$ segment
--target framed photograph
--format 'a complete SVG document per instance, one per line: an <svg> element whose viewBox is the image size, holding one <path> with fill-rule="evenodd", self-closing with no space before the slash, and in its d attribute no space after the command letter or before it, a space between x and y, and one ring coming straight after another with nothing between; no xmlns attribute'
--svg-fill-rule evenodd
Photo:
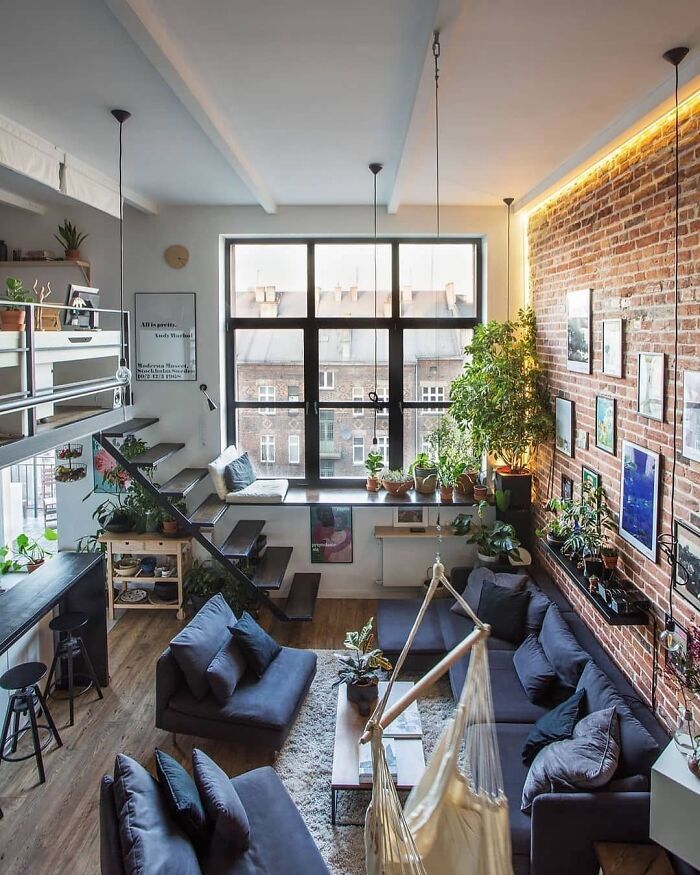
<svg viewBox="0 0 700 875"><path fill-rule="evenodd" d="M665 357L663 353L643 353L638 353L637 408L637 412L651 419L663 422L664 414L664 361Z"/></svg>
<svg viewBox="0 0 700 875"><path fill-rule="evenodd" d="M352 506L337 506L321 505L310 507L311 541L311 562L320 564L337 563L353 563Z"/></svg>
<svg viewBox="0 0 700 875"><path fill-rule="evenodd" d="M605 375L618 378L623 377L623 322L621 318L602 320L602 371Z"/></svg>
<svg viewBox="0 0 700 875"><path fill-rule="evenodd" d="M581 470L582 476L582 483L590 485L592 489L598 489L601 484L600 474L587 466L583 465Z"/></svg>
<svg viewBox="0 0 700 875"><path fill-rule="evenodd" d="M394 507L394 518L393 523L394 527L425 528L428 524L428 508L423 506L421 507Z"/></svg>
<svg viewBox="0 0 700 875"><path fill-rule="evenodd" d="M567 370L583 373L591 373L591 289L583 289L567 293Z"/></svg>
<svg viewBox="0 0 700 875"><path fill-rule="evenodd" d="M194 293L135 293L135 306L136 379L140 381L159 382L196 381L196 313Z"/></svg>
<svg viewBox="0 0 700 875"><path fill-rule="evenodd" d="M700 532L683 522L676 521L674 534L676 539L676 574L673 584L678 593L690 603L696 610L700 610Z"/></svg>
<svg viewBox="0 0 700 875"><path fill-rule="evenodd" d="M561 476L561 498L567 500L573 499L574 489L574 482L572 478L567 475L563 474Z"/></svg>
<svg viewBox="0 0 700 875"><path fill-rule="evenodd" d="M620 513L619 534L629 543L645 556L655 562L657 557L658 502L660 471L660 455L623 439L620 490Z"/></svg>
<svg viewBox="0 0 700 875"><path fill-rule="evenodd" d="M555 420L556 448L569 457L573 457L574 453L574 406L572 401L559 397L555 398Z"/></svg>
<svg viewBox="0 0 700 875"><path fill-rule="evenodd" d="M131 482L125 471L119 467L113 458L93 437L92 442L93 468L93 484L95 493L102 493L117 494L127 489Z"/></svg>
<svg viewBox="0 0 700 875"><path fill-rule="evenodd" d="M99 308L100 290L95 288L70 284L66 304L73 309L63 310L64 325L71 329L94 330L99 328L99 313L94 311Z"/></svg>
<svg viewBox="0 0 700 875"><path fill-rule="evenodd" d="M605 396L596 396L595 421L595 437L596 447L615 456L616 453L616 399Z"/></svg>
<svg viewBox="0 0 700 875"><path fill-rule="evenodd" d="M700 462L700 372L694 371L685 371L683 389L683 416L682 420L683 430L683 447L682 452L685 457Z"/></svg>

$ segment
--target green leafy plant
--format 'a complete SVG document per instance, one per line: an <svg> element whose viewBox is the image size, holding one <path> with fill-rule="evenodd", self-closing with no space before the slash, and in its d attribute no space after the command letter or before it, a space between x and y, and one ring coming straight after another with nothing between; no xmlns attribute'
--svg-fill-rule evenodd
<svg viewBox="0 0 700 875"><path fill-rule="evenodd" d="M32 292L24 287L23 282L19 279L12 277L7 277L5 281L6 288L5 293L7 299L16 302L17 305L25 303L30 303L34 301L34 296ZM11 304L5 304L5 309L10 310L14 310L23 309L19 306L14 306Z"/></svg>
<svg viewBox="0 0 700 875"><path fill-rule="evenodd" d="M374 641L373 618L370 618L363 628L358 631L347 632L345 637L344 646L347 652L335 655L340 666L338 670L338 677L333 686L344 684L376 685L379 681L379 673L383 670L389 671L392 667L391 662L385 658L381 650L372 646Z"/></svg>
<svg viewBox="0 0 700 875"><path fill-rule="evenodd" d="M462 461L457 461L446 455L443 455L438 458L437 473L439 484L444 487L453 487L457 485L460 477L466 469L466 464Z"/></svg>
<svg viewBox="0 0 700 875"><path fill-rule="evenodd" d="M236 616L240 616L244 610L255 610L259 604L259 599L248 592L247 588L214 559L203 561L196 559L192 564L184 579L187 594L202 598L209 599L218 593L222 594Z"/></svg>
<svg viewBox="0 0 700 875"><path fill-rule="evenodd" d="M427 452L421 452L416 457L409 467L408 470L410 474L414 474L416 469L429 470L437 469L437 464Z"/></svg>
<svg viewBox="0 0 700 875"><path fill-rule="evenodd" d="M455 535L466 536L470 529L472 520L471 515L464 513L460 513L452 520L452 529Z"/></svg>
<svg viewBox="0 0 700 875"><path fill-rule="evenodd" d="M583 558L600 556L602 546L606 538L604 529L617 530L617 526L613 515L607 504L601 487L593 488L589 483L583 482L579 488L579 499L564 503L562 515L568 531L566 539L561 550L568 555L577 555Z"/></svg>
<svg viewBox="0 0 700 875"><path fill-rule="evenodd" d="M404 483L411 480L411 475L402 468L398 469L392 469L384 468L380 473L380 480L395 483Z"/></svg>
<svg viewBox="0 0 700 875"><path fill-rule="evenodd" d="M458 423L450 413L441 416L437 427L425 436L425 442L432 458L446 457L451 463L463 463L466 471L474 472L481 470L482 455L474 449L470 436L463 426Z"/></svg>
<svg viewBox="0 0 700 875"><path fill-rule="evenodd" d="M62 247L66 254L70 251L77 251L89 234L79 232L76 226L66 218L63 224L58 226L58 234L54 234L54 237Z"/></svg>
<svg viewBox="0 0 700 875"><path fill-rule="evenodd" d="M16 538L11 548L13 560L21 569L31 565L45 561L46 557L52 555L52 551L26 534L21 532ZM43 540L53 543L57 541L58 535L56 531L52 529L46 528L42 536Z"/></svg>
<svg viewBox="0 0 700 875"><path fill-rule="evenodd" d="M549 536L558 541L564 543L573 529L573 523L571 517L573 505L574 503L572 499L563 499L555 498L549 500L544 506L544 510L550 515L543 526L535 530L537 537L543 538Z"/></svg>
<svg viewBox="0 0 700 875"><path fill-rule="evenodd" d="M500 520L495 521L489 525L484 522L484 516L489 504L485 501L481 501L478 506L477 513L479 520L479 525L474 528L473 519L469 520L467 531L472 533L467 539L467 543L476 545L479 553L484 556L493 557L504 555L517 561L520 557L520 543L513 526Z"/></svg>
<svg viewBox="0 0 700 875"><path fill-rule="evenodd" d="M23 566L14 558L12 557L10 547L4 546L0 548L0 576L5 574L17 572L21 571Z"/></svg>
<svg viewBox="0 0 700 875"><path fill-rule="evenodd" d="M498 488L495 492L495 499L498 510L503 513L507 511L511 503L511 490L507 489L503 490Z"/></svg>
<svg viewBox="0 0 700 875"><path fill-rule="evenodd" d="M384 466L384 459L381 453L372 450L368 455L365 461L365 466L368 476L373 479L377 479L380 472Z"/></svg>
<svg viewBox="0 0 700 875"><path fill-rule="evenodd" d="M601 547L600 552L603 557L609 557L611 558L619 556L619 552L618 548L611 544L603 544Z"/></svg>
<svg viewBox="0 0 700 875"><path fill-rule="evenodd" d="M493 321L475 326L472 341L465 349L465 363L463 372L451 385L450 394L452 401L450 412L458 424L469 430L472 445L476 454L491 453L498 457L511 473L526 472L529 458L536 449L553 435L554 428L550 400L545 377L536 352L536 325L533 310L520 310L517 320L502 322Z"/></svg>

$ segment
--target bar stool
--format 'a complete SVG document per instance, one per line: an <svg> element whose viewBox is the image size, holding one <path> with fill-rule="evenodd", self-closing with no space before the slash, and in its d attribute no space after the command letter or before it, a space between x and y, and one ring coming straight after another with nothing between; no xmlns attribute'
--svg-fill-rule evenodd
<svg viewBox="0 0 700 875"><path fill-rule="evenodd" d="M49 622L49 628L61 636L55 650L45 689L45 698L67 698L69 702L69 725L74 726L74 698L82 695L94 687L100 700L104 698L99 682L82 637L73 633L88 623L88 616L81 612L71 612L56 616ZM56 670L60 660L66 662L67 684L64 695L57 695L58 689L65 690L55 678ZM84 660L87 672L76 674L74 670L74 659L81 656ZM81 686L76 690L75 685L76 679Z"/></svg>
<svg viewBox="0 0 700 875"><path fill-rule="evenodd" d="M47 668L45 664L38 662L30 662L17 665L0 676L0 687L11 692L0 740L0 760L11 762L23 761L33 756L36 760L40 783L44 783L45 779L42 752L54 738L58 747L62 747L62 741L38 685L46 673ZM22 735L31 729L33 744L33 751L23 755L16 755L18 742ZM36 704L38 704L46 720L46 724L37 724ZM27 714L30 725L20 729L20 718ZM41 744L39 734L40 729L48 732L47 738ZM10 744L10 754L5 753L8 740ZM13 731L9 731L11 718L13 718Z"/></svg>

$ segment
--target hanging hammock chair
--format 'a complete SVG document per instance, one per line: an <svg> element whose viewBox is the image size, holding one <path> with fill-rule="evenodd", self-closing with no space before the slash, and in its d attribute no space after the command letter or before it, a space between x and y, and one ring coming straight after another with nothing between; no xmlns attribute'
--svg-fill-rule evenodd
<svg viewBox="0 0 700 875"><path fill-rule="evenodd" d="M368 722L362 740L371 742L373 769L372 799L365 820L366 875L513 875L507 800L504 791L495 731L486 642L490 632L446 578L438 555L434 565L431 583L412 629L395 666L385 692ZM459 659L471 651L466 679L455 711L445 728L422 778L411 793L403 810L387 764L382 739L383 729L429 688ZM474 630L393 705L387 708L389 697L429 605L440 583L446 587L474 622Z"/></svg>

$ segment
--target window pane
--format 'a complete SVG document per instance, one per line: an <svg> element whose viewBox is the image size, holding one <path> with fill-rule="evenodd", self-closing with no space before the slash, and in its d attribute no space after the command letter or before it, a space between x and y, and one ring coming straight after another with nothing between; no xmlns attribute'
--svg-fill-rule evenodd
<svg viewBox="0 0 700 875"><path fill-rule="evenodd" d="M303 331L295 329L272 330L264 329L238 329L235 333L235 360L236 400L261 402L303 401L304 366L303 361ZM281 416L286 411L278 410Z"/></svg>
<svg viewBox="0 0 700 875"><path fill-rule="evenodd" d="M399 244L400 313L402 317L423 318L467 318L476 316L476 245L468 243L442 243L438 244Z"/></svg>
<svg viewBox="0 0 700 875"><path fill-rule="evenodd" d="M365 478L364 463L368 453L372 450L373 426L373 416L369 415L359 419L354 416L354 408L320 408L319 413L319 465L322 477L355 478ZM378 451L383 453L387 464L389 447L388 422L378 420Z"/></svg>
<svg viewBox="0 0 700 875"><path fill-rule="evenodd" d="M464 358L463 352L466 345L471 342L472 333L471 329L405 329L404 334L404 400L423 402L430 406L430 402L450 401L450 383L462 373Z"/></svg>
<svg viewBox="0 0 700 875"><path fill-rule="evenodd" d="M251 318L279 318L304 317L307 313L307 247L303 244L236 244L230 247L231 307L233 316Z"/></svg>
<svg viewBox="0 0 700 875"><path fill-rule="evenodd" d="M315 249L316 314L321 317L373 317L375 313L374 290L374 244L316 244ZM377 248L377 316L382 317L391 317L391 245L379 244ZM384 310L388 302L388 313Z"/></svg>
<svg viewBox="0 0 700 875"><path fill-rule="evenodd" d="M404 466L410 465L418 453L423 452L430 453L430 448L427 443L426 438L438 425L439 418L437 413L420 409L410 408L404 408L403 421L403 429L404 451L403 462Z"/></svg>
<svg viewBox="0 0 700 875"><path fill-rule="evenodd" d="M269 416L256 408L239 408L236 413L236 445L241 452L248 452L257 475L262 478L299 478L305 475L304 436L304 417L293 418L287 416L289 411L277 408L276 415Z"/></svg>
<svg viewBox="0 0 700 875"><path fill-rule="evenodd" d="M368 393L374 388L374 329L333 329L319 329L319 388L321 401L359 401L369 402ZM377 378L378 394L385 395L388 391L388 331L380 328L377 332L377 351L378 365ZM359 399L357 389L362 392L363 398Z"/></svg>

